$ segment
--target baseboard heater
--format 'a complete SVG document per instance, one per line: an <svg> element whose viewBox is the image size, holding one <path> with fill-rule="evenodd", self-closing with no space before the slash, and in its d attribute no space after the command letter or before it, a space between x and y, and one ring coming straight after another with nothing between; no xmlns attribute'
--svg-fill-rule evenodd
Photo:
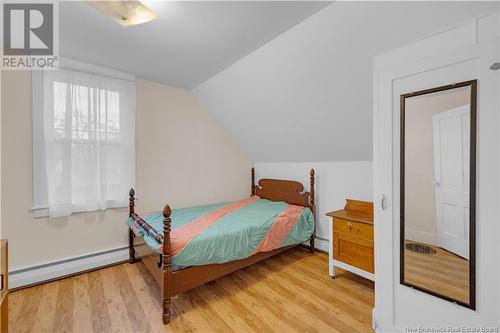
<svg viewBox="0 0 500 333"><path fill-rule="evenodd" d="M9 272L9 290L15 290L79 274L116 264L128 261L128 246L125 246L113 249L62 260L40 265L19 269ZM327 240L320 237L315 237L319 242L317 248L321 253L327 251Z"/></svg>
<svg viewBox="0 0 500 333"><path fill-rule="evenodd" d="M76 257L40 265L20 269L9 272L9 289L14 290L31 286L90 271L127 261L128 261L128 246L124 246L117 248L108 250Z"/></svg>

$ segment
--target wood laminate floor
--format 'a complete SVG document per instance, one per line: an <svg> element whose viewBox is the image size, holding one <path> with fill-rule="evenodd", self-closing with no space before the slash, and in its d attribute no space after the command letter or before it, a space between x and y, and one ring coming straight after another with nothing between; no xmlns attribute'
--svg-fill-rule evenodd
<svg viewBox="0 0 500 333"><path fill-rule="evenodd" d="M173 298L173 318L169 326L162 326L158 288L142 263L119 265L10 293L10 332L169 332L347 332L371 332L371 312L374 305L374 294L372 282L340 269L336 279L328 277L328 257L324 253L309 254L305 249L295 248Z"/></svg>
<svg viewBox="0 0 500 333"><path fill-rule="evenodd" d="M405 281L414 285L419 286L461 301L465 303L469 303L469 261L459 256L449 252L439 247L421 243L431 247L436 250L436 254L423 254L410 251L405 248Z"/></svg>

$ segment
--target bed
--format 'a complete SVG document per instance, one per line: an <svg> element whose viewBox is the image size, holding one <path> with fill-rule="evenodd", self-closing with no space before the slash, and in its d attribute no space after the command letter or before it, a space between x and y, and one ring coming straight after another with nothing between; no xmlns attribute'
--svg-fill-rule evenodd
<svg viewBox="0 0 500 333"><path fill-rule="evenodd" d="M135 211L135 193L132 188L129 193L129 218L126 222L129 229L129 260L131 264L140 259L159 285L163 307L162 320L167 325L171 318L171 301L172 297L208 282L301 244L308 241L310 251L314 253L315 217L315 202L314 191L315 175L314 170L310 170L310 192L304 192L304 186L299 182L290 180L262 179L255 186L255 168L251 169L251 196L239 201L172 210L167 203L162 212L139 213Z"/></svg>

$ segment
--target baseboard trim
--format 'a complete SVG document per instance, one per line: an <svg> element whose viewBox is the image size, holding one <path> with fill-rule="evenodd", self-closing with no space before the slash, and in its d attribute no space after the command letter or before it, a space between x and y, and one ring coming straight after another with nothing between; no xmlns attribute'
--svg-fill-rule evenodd
<svg viewBox="0 0 500 333"><path fill-rule="evenodd" d="M319 237L316 237L315 240L315 247L319 250L325 253L328 253L329 251L329 241L330 240Z"/></svg>
<svg viewBox="0 0 500 333"><path fill-rule="evenodd" d="M315 250L319 252L328 254L328 247L329 243L328 239L325 239L321 237L316 236L315 239ZM302 243L305 247L309 247L309 241Z"/></svg>
<svg viewBox="0 0 500 333"><path fill-rule="evenodd" d="M122 247L100 252L62 260L50 263L20 269L9 272L9 290L13 291L56 280L88 272L128 261L128 246ZM315 247L319 252L328 253L328 240L316 237Z"/></svg>
<svg viewBox="0 0 500 333"><path fill-rule="evenodd" d="M9 290L13 291L19 289L75 275L128 261L128 246L118 248L86 255L62 260L50 263L16 270L9 273Z"/></svg>
<svg viewBox="0 0 500 333"><path fill-rule="evenodd" d="M431 245L437 245L436 238L436 234L434 233L427 232L409 228L405 228L405 239L423 243L425 243Z"/></svg>

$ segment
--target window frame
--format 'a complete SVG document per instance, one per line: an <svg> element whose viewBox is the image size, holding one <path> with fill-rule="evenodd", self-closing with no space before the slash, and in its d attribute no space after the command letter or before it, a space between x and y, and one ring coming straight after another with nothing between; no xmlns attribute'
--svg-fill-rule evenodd
<svg viewBox="0 0 500 333"><path fill-rule="evenodd" d="M43 126L36 126L44 121L44 85L43 70L32 71L32 111L33 121L32 125L33 143L33 205L30 209L34 218L49 218L48 192L46 175L44 171L45 167L45 156L44 152L45 148L43 137ZM116 79L126 80L135 83L135 76L130 74L66 58L60 58L59 64L59 68L89 74ZM124 200L114 200L106 200L106 209L111 209L127 207L129 203ZM95 211L86 209L81 205L72 205L72 214L76 214L84 212ZM133 170L133 182L135 185L135 164ZM108 90L120 92L110 87ZM116 145L122 145L118 141ZM86 141L91 139L80 139ZM66 140L62 137L61 140Z"/></svg>

